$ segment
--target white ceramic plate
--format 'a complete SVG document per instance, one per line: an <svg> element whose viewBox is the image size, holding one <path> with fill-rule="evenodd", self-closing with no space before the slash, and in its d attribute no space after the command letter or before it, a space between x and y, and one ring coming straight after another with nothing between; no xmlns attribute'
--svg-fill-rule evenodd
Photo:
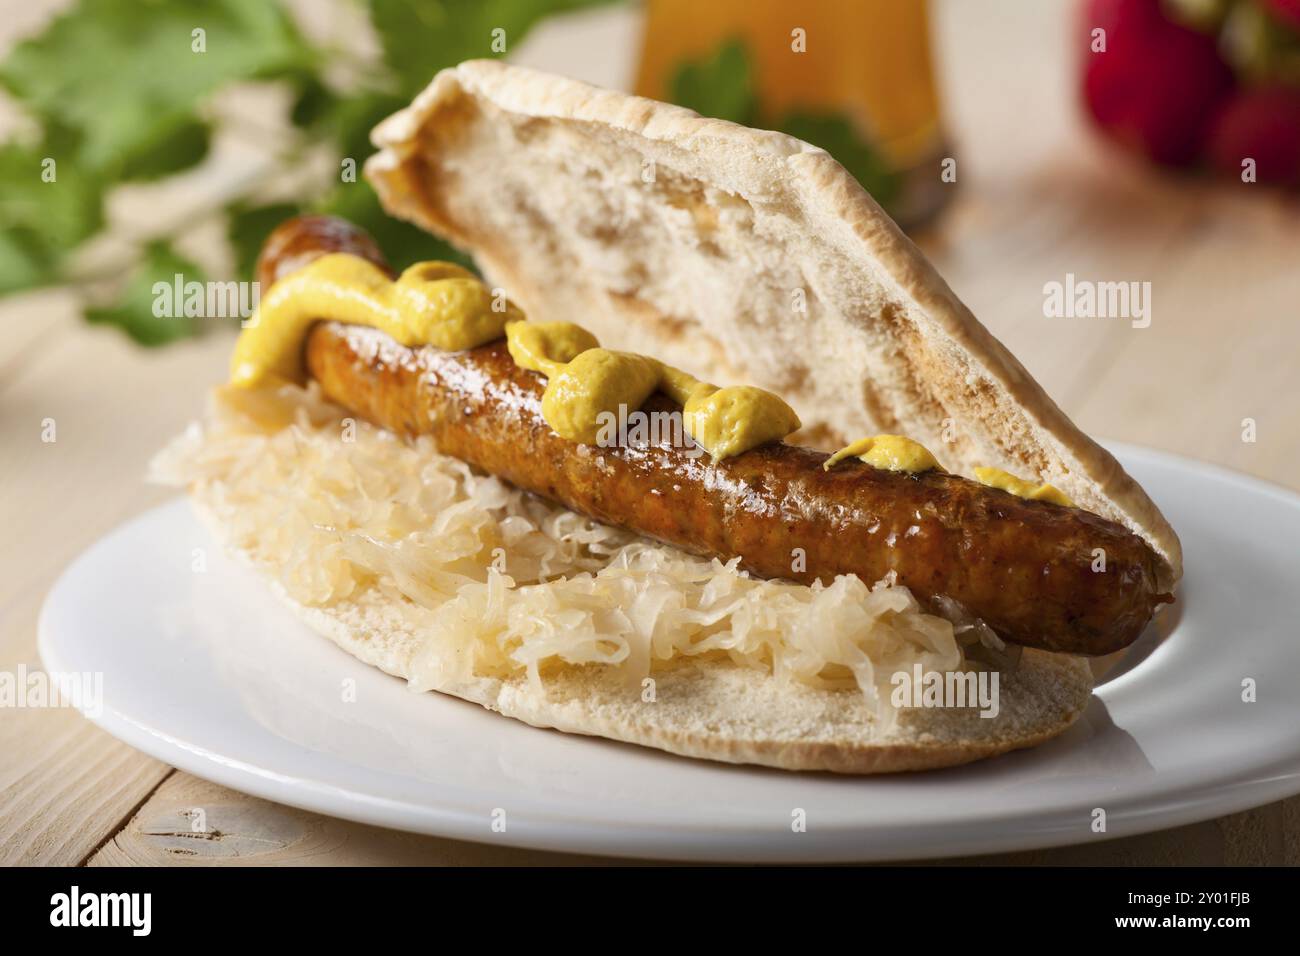
<svg viewBox="0 0 1300 956"><path fill-rule="evenodd" d="M297 623L252 573L224 559L181 499L145 514L102 539L68 569L49 595L39 625L44 666L55 672L103 672L104 707L96 722L128 744L186 771L268 799L373 824L484 842L614 855L747 861L879 860L1017 850L1134 834L1214 817L1300 792L1300 655L1296 612L1300 587L1300 498L1253 479L1136 447L1116 452L1181 533L1187 563L1180 603L1154 625L1100 687L1081 721L1050 744L961 768L913 775L857 779L711 764L608 741L537 730L443 695L410 693L403 682L370 669ZM1257 681L1258 701L1241 701L1245 678ZM1094 808L1106 810L1106 835L1093 833ZM195 549L204 549L208 570L194 573ZM791 828L796 809L806 812L806 833ZM494 812L504 810L505 832L493 832ZM344 681L355 681L355 702L344 701Z"/></svg>

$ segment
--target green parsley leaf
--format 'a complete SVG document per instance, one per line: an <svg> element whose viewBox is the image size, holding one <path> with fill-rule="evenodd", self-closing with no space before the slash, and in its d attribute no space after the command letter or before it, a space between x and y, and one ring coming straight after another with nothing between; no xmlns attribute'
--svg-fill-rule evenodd
<svg viewBox="0 0 1300 956"><path fill-rule="evenodd" d="M5 241L0 247L0 292L10 292L58 281L63 255L103 226L102 181L60 156L52 143L30 148L11 143L0 146L0 181L5 185L0 194L0 223Z"/></svg>
<svg viewBox="0 0 1300 956"><path fill-rule="evenodd" d="M122 180L158 180L197 165L208 154L211 138L211 128L204 122L195 119L185 121L166 130L163 139L148 150L138 154L123 162L119 174Z"/></svg>
<svg viewBox="0 0 1300 956"><path fill-rule="evenodd" d="M57 279L57 266L49 248L41 242L40 238L29 230L10 229L0 232L0 295L6 294L50 284Z"/></svg>
<svg viewBox="0 0 1300 956"><path fill-rule="evenodd" d="M339 98L319 77L311 73L305 73L292 79L296 97L290 112L290 120L296 126L305 129L313 128L337 105Z"/></svg>
<svg viewBox="0 0 1300 956"><path fill-rule="evenodd" d="M690 108L704 116L722 119L748 126L756 125L758 114L758 98L754 87L753 66L747 47L741 39L733 38L722 43L710 58L680 64L669 85L670 97L674 103Z"/></svg>
<svg viewBox="0 0 1300 956"><path fill-rule="evenodd" d="M80 3L54 21L43 33L16 45L0 68L0 82L43 122L54 122L81 132L79 163L119 178L132 169L175 169L180 156L162 164L150 154L188 143L187 159L195 159L195 107L207 96L232 81L279 76L311 67L315 55L278 5L260 0L191 0L182 4L157 0L100 0ZM197 30L202 30L203 52L195 52Z"/></svg>
<svg viewBox="0 0 1300 956"><path fill-rule="evenodd" d="M371 18L382 44L387 65L398 81L400 98L408 100L428 83L437 71L466 59L499 57L504 54L493 49L494 30L504 30L505 53L513 50L535 24L547 16L605 4L612 0L421 0L370 0Z"/></svg>

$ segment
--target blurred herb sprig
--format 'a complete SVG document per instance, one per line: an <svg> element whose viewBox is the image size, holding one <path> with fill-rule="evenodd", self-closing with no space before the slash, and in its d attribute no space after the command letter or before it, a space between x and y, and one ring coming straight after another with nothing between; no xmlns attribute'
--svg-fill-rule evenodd
<svg viewBox="0 0 1300 956"><path fill-rule="evenodd" d="M337 88L327 74L333 51L312 44L281 5L267 0L81 0L37 35L17 44L0 65L0 84L39 127L35 138L0 144L0 295L73 281L73 252L106 228L105 200L116 185L153 181L194 168L208 155L214 131L203 107L214 94L233 84L264 80L288 85L294 95L290 119L308 143L329 143L340 158L360 164L369 154L368 132L380 120L403 106L442 68L469 58L502 55L492 44L500 29L512 48L544 17L612 0L360 0L382 50L381 62L346 88ZM259 201L259 182L251 182L204 214L223 217L240 278L248 280L261 240L280 219L307 210L341 213L372 232L399 267L418 259L463 257L430 235L384 215L371 188L360 175L350 182L337 175L299 200ZM183 271L187 279L204 280L197 266L176 249L176 240L196 224L189 220L138 243L112 301L83 301L88 320L116 325L142 344L158 344L194 333L204 323L154 319L148 302L151 283Z"/></svg>

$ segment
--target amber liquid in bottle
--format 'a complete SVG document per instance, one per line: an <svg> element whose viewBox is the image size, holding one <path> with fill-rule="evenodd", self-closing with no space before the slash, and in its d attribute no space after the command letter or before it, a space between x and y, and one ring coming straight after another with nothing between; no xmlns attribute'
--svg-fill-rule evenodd
<svg viewBox="0 0 1300 956"><path fill-rule="evenodd" d="M940 179L945 142L931 56L927 2L920 0L647 0L644 38L635 91L651 98L671 100L672 79L683 64L707 59L729 40L743 41L751 61L761 124L775 127L791 112L843 114L900 180L899 193L889 205L895 217L905 226L918 224L938 210L952 189Z"/></svg>

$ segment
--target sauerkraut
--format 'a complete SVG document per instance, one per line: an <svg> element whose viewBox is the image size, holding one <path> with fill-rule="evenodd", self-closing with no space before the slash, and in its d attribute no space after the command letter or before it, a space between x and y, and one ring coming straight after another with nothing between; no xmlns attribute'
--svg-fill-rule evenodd
<svg viewBox="0 0 1300 956"><path fill-rule="evenodd" d="M306 605L329 606L376 587L392 599L420 637L410 682L424 689L467 677L526 677L540 688L550 668L580 665L615 667L635 682L682 656L711 655L814 687L859 689L875 713L891 717L890 678L916 665L943 673L968 665L962 647L976 639L956 634L948 619L923 612L909 589L887 580L870 585L851 575L811 586L752 578L731 563L697 557L585 518L437 453L427 437L410 442L357 419L324 400L314 384L256 391L216 390L205 423L193 425L153 459L152 480L192 488L216 518L228 543L276 578L289 596Z"/></svg>

